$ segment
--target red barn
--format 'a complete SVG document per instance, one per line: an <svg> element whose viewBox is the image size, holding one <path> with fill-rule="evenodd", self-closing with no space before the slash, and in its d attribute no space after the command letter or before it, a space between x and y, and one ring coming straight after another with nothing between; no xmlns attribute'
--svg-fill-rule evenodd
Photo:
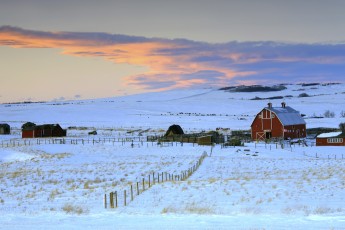
<svg viewBox="0 0 345 230"><path fill-rule="evenodd" d="M325 133L321 134L316 137L316 146L345 146L345 134L344 134L341 132L332 132L330 133Z"/></svg>
<svg viewBox="0 0 345 230"><path fill-rule="evenodd" d="M273 138L281 138L286 139L301 138L306 137L306 123L301 116L299 112L288 106L283 102L280 107L272 107L272 103L268 103L268 107L266 107L259 112L256 116L254 120L251 125L251 135L253 140L263 140Z"/></svg>
<svg viewBox="0 0 345 230"><path fill-rule="evenodd" d="M22 138L30 138L49 137L61 137L66 136L66 130L62 129L60 125L58 124L46 124L42 125L34 125L22 128Z"/></svg>

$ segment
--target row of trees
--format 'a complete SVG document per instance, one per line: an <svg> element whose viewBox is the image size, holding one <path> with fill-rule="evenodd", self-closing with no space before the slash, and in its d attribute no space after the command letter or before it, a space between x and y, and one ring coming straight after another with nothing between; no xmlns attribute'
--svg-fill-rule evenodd
<svg viewBox="0 0 345 230"><path fill-rule="evenodd" d="M335 113L329 110L326 110L323 115L325 116L323 117L330 118L334 118L335 117ZM345 111L341 111L340 113L340 117L345 117Z"/></svg>

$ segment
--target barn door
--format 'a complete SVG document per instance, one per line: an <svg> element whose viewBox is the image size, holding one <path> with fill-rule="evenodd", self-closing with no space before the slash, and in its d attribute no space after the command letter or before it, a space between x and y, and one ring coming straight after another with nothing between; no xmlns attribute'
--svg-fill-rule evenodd
<svg viewBox="0 0 345 230"><path fill-rule="evenodd" d="M256 139L259 140L265 140L265 133L263 132L257 132L256 135Z"/></svg>
<svg viewBox="0 0 345 230"><path fill-rule="evenodd" d="M266 139L271 139L272 135L272 132L265 132L265 135Z"/></svg>

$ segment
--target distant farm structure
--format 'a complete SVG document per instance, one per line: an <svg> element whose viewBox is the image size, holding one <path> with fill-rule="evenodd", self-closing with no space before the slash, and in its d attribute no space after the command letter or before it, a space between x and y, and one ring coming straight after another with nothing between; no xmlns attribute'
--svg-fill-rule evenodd
<svg viewBox="0 0 345 230"><path fill-rule="evenodd" d="M9 125L5 123L1 124L0 125L0 135L5 135L10 134L10 125Z"/></svg>
<svg viewBox="0 0 345 230"><path fill-rule="evenodd" d="M61 128L62 127L58 124L49 124L37 125L33 123L29 122L26 122L22 127L22 138L32 138L51 137L62 137L66 136L67 131L66 130Z"/></svg>
<svg viewBox="0 0 345 230"><path fill-rule="evenodd" d="M182 128L178 125L171 125L167 131L164 136L147 136L147 141L172 142L191 143L195 143L201 145L205 145L220 144L225 142L225 136L215 131L186 134L185 134Z"/></svg>
<svg viewBox="0 0 345 230"><path fill-rule="evenodd" d="M316 146L345 146L345 134L341 132L332 132L328 133L323 133L317 136L316 139Z"/></svg>
<svg viewBox="0 0 345 230"><path fill-rule="evenodd" d="M273 107L272 103L268 103L268 106L261 110L256 116L251 125L251 136L253 140L264 140L273 138L286 139L302 138L306 137L306 123L301 116L299 112L288 106L287 107L285 102L281 102L281 107Z"/></svg>

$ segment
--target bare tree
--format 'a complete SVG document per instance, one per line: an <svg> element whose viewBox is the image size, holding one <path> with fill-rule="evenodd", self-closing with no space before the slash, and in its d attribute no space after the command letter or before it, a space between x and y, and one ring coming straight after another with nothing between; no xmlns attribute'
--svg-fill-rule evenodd
<svg viewBox="0 0 345 230"><path fill-rule="evenodd" d="M345 122L339 124L339 128L341 129L342 133L345 133Z"/></svg>
<svg viewBox="0 0 345 230"><path fill-rule="evenodd" d="M335 113L330 111L331 110L327 110L324 112L324 116L327 118L334 118L335 117Z"/></svg>
<svg viewBox="0 0 345 230"><path fill-rule="evenodd" d="M345 117L345 111L341 111L340 116L341 117Z"/></svg>

